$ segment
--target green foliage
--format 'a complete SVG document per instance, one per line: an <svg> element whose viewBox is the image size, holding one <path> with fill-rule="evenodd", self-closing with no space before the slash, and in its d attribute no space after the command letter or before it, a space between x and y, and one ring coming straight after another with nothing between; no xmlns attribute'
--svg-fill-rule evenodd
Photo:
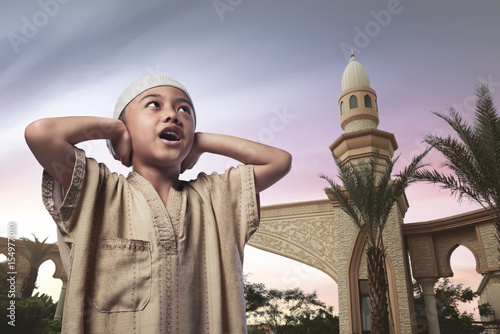
<svg viewBox="0 0 500 334"><path fill-rule="evenodd" d="M7 261L4 261L0 262L0 295L7 295L9 290L9 283L7 280L7 265L8 265Z"/></svg>
<svg viewBox="0 0 500 334"><path fill-rule="evenodd" d="M414 175L418 170L426 166L422 161L429 150L425 150L422 154L414 158L408 166L393 179L392 174L397 158L387 162L387 166L382 168L384 162L380 158L378 153L361 164L357 165L351 162L344 163L336 157L334 158L339 170L338 177L342 183L338 184L322 173L320 177L324 179L329 183L330 187L325 188L325 192L335 198L342 209L360 229L365 228L368 245L376 244L378 236L382 234L393 205L411 183L415 182Z"/></svg>
<svg viewBox="0 0 500 334"><path fill-rule="evenodd" d="M424 139L429 145L442 153L445 159L441 165L449 170L452 174L446 174L436 170L428 170L417 173L416 177L421 180L440 185L442 189L447 189L460 200L465 197L489 210L495 221L498 241L500 242L500 118L495 107L489 90L486 85L479 85L476 90L476 102L473 125L465 122L455 109L451 108L448 114L433 113L447 122L455 132L456 136L441 137L433 135L427 135Z"/></svg>
<svg viewBox="0 0 500 334"><path fill-rule="evenodd" d="M248 279L248 275L244 275L243 279L244 285L244 293L246 306L246 310L247 314L251 314L259 309L265 305L267 301L267 291L264 284L260 283L250 283Z"/></svg>
<svg viewBox="0 0 500 334"><path fill-rule="evenodd" d="M12 304L10 300L0 300L0 317L3 319L7 319L7 321L0 321L0 332L4 333L21 334L53 334L60 333L61 329L61 322L53 320L54 314L55 314L56 304L52 303L52 298L44 294L40 296L24 299L19 299L15 301L15 327L8 324L12 320L8 318L9 313L8 307Z"/></svg>
<svg viewBox="0 0 500 334"><path fill-rule="evenodd" d="M338 316L333 316L333 308L325 305L318 297L316 292L310 293L306 293L302 290L298 288L281 290L275 289L266 289L264 284L260 283L250 283L246 276L244 279L244 285L245 297L247 308L247 318L252 324L249 325L249 333L265 333L265 328L272 330L275 334L288 333L339 333L339 321Z"/></svg>
<svg viewBox="0 0 500 334"><path fill-rule="evenodd" d="M435 292L436 306L441 329L441 333L453 333L460 329L462 333L478 334L482 332L483 327L472 324L474 320L473 314L465 311L461 312L459 309L459 303L469 303L479 296L468 287L463 288L463 284L453 285L448 278L440 279L438 284L435 288ZM419 333L427 333L424 299L423 292L419 284L415 282L413 283L414 293L415 308L417 315L417 320L419 328Z"/></svg>
<svg viewBox="0 0 500 334"><path fill-rule="evenodd" d="M478 305L478 308L480 316L485 317L487 317L491 315L495 315L495 312L490 303L486 302L488 303L485 303Z"/></svg>

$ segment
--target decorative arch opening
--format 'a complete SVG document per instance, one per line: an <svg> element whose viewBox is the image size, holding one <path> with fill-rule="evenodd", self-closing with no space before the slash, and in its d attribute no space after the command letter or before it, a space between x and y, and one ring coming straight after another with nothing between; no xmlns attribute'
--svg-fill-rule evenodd
<svg viewBox="0 0 500 334"><path fill-rule="evenodd" d="M369 108L373 108L372 106L372 102L371 98L367 93L364 97L364 101L365 107Z"/></svg>
<svg viewBox="0 0 500 334"><path fill-rule="evenodd" d="M358 107L358 103L357 98L355 95L352 95L349 99L349 108L351 109L356 108Z"/></svg>
<svg viewBox="0 0 500 334"><path fill-rule="evenodd" d="M455 267L459 269L468 268L468 269L473 268L476 273L480 272L479 258L474 249L466 244L461 244L457 243L449 249L446 255L446 269L452 276L454 273L452 267Z"/></svg>
<svg viewBox="0 0 500 334"><path fill-rule="evenodd" d="M470 287L472 291L476 291L481 281L482 277L479 273L479 259L474 249L467 245L456 244L455 246L451 247L447 255L447 259L446 264L452 276L448 278L452 284L456 286L462 284L464 288ZM475 319L479 321L480 317L477 308L477 299L470 303L459 303L459 311L464 312L473 313Z"/></svg>
<svg viewBox="0 0 500 334"><path fill-rule="evenodd" d="M353 332L365 333L369 332L371 328L370 319L370 313L368 301L368 284L366 279L360 279L358 272L358 268L365 264L366 259L364 256L366 253L366 240L363 232L359 230L354 243L349 261L349 291L351 303L350 307L351 319L350 330ZM388 291L389 320L391 328L400 328L399 317L399 311L397 306L397 294L395 280L395 273L393 264L389 256L386 256L386 267L387 283L389 284ZM365 291L363 291L363 284L365 287Z"/></svg>
<svg viewBox="0 0 500 334"><path fill-rule="evenodd" d="M33 293L46 294L52 297L53 301L56 302L58 301L60 295L62 284L62 280L54 277L58 273L57 269L56 264L52 259L47 259L39 266L36 286L37 286Z"/></svg>
<svg viewBox="0 0 500 334"><path fill-rule="evenodd" d="M343 115L345 111L345 106L343 100L340 105L340 114Z"/></svg>

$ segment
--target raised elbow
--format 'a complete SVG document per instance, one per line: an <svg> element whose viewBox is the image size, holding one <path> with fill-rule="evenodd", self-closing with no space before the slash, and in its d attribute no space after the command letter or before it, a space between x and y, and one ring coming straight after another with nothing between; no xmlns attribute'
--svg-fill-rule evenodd
<svg viewBox="0 0 500 334"><path fill-rule="evenodd" d="M279 178L281 178L288 174L291 169L292 161L292 155L288 152L283 150L279 150L279 154L276 154L275 165L275 169Z"/></svg>
<svg viewBox="0 0 500 334"><path fill-rule="evenodd" d="M291 169L292 163L292 156L289 152L285 151L283 151L283 158L282 156L283 164L283 168L285 176Z"/></svg>
<svg viewBox="0 0 500 334"><path fill-rule="evenodd" d="M25 132L25 139L29 147L31 148L36 145L40 144L47 140L50 134L50 122L46 119L41 119L31 123L26 127Z"/></svg>

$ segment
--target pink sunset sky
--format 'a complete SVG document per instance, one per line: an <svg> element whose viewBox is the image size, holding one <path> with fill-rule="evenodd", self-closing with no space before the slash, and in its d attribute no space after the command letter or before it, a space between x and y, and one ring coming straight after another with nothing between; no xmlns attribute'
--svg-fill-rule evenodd
<svg viewBox="0 0 500 334"><path fill-rule="evenodd" d="M18 237L48 237L49 242L56 242L55 225L41 203L40 184L42 170L26 146L23 135L26 125L39 118L75 115L111 116L116 98L129 83L152 72L166 73L181 81L191 93L197 112L198 131L221 133L251 139L288 150L294 158L292 171L281 181L261 194L262 205L323 199L325 183L317 174L336 175L336 170L328 147L341 133L337 100L341 90L341 78L352 49L369 74L372 88L377 92L380 120L379 129L394 133L399 145L400 167L424 149L423 136L430 133L446 135L451 130L430 111L445 112L453 106L468 120L473 118L474 88L479 83L488 83L497 106L500 100L500 46L498 42L500 2L494 1L369 1L246 1L242 0L190 1L96 1L42 0L2 3L1 18L0 95L3 130L0 134L0 236L7 236L7 222L14 221L18 223ZM249 280L280 288L298 286L309 292L316 290L322 299L337 309L336 282L319 271L288 259L247 247L244 272L253 273ZM459 204L446 192L425 183L410 186L407 192L410 208L405 218L406 223L430 220L477 209L466 201ZM453 258L453 267L462 283L476 289L481 276L472 273L475 267L473 255L464 251ZM130 171L111 159L103 141L93 141L80 144L89 155L107 164L113 170L126 174ZM181 177L186 179L193 178L201 171L221 171L236 162L205 154L194 169ZM52 264L45 263L41 271L40 291L50 293L58 300L60 283L50 278ZM441 156L433 151L426 160L438 166Z"/></svg>

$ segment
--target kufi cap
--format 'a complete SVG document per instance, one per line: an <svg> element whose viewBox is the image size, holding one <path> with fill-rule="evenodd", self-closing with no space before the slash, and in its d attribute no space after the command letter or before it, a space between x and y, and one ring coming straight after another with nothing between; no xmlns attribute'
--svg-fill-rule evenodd
<svg viewBox="0 0 500 334"><path fill-rule="evenodd" d="M169 86L177 88L184 92L190 101L193 106L192 100L186 88L180 83L174 79L164 74L155 73L138 80L126 88L120 96L117 101L114 110L114 118L118 119L127 105L136 97L145 91L155 87L164 86Z"/></svg>

